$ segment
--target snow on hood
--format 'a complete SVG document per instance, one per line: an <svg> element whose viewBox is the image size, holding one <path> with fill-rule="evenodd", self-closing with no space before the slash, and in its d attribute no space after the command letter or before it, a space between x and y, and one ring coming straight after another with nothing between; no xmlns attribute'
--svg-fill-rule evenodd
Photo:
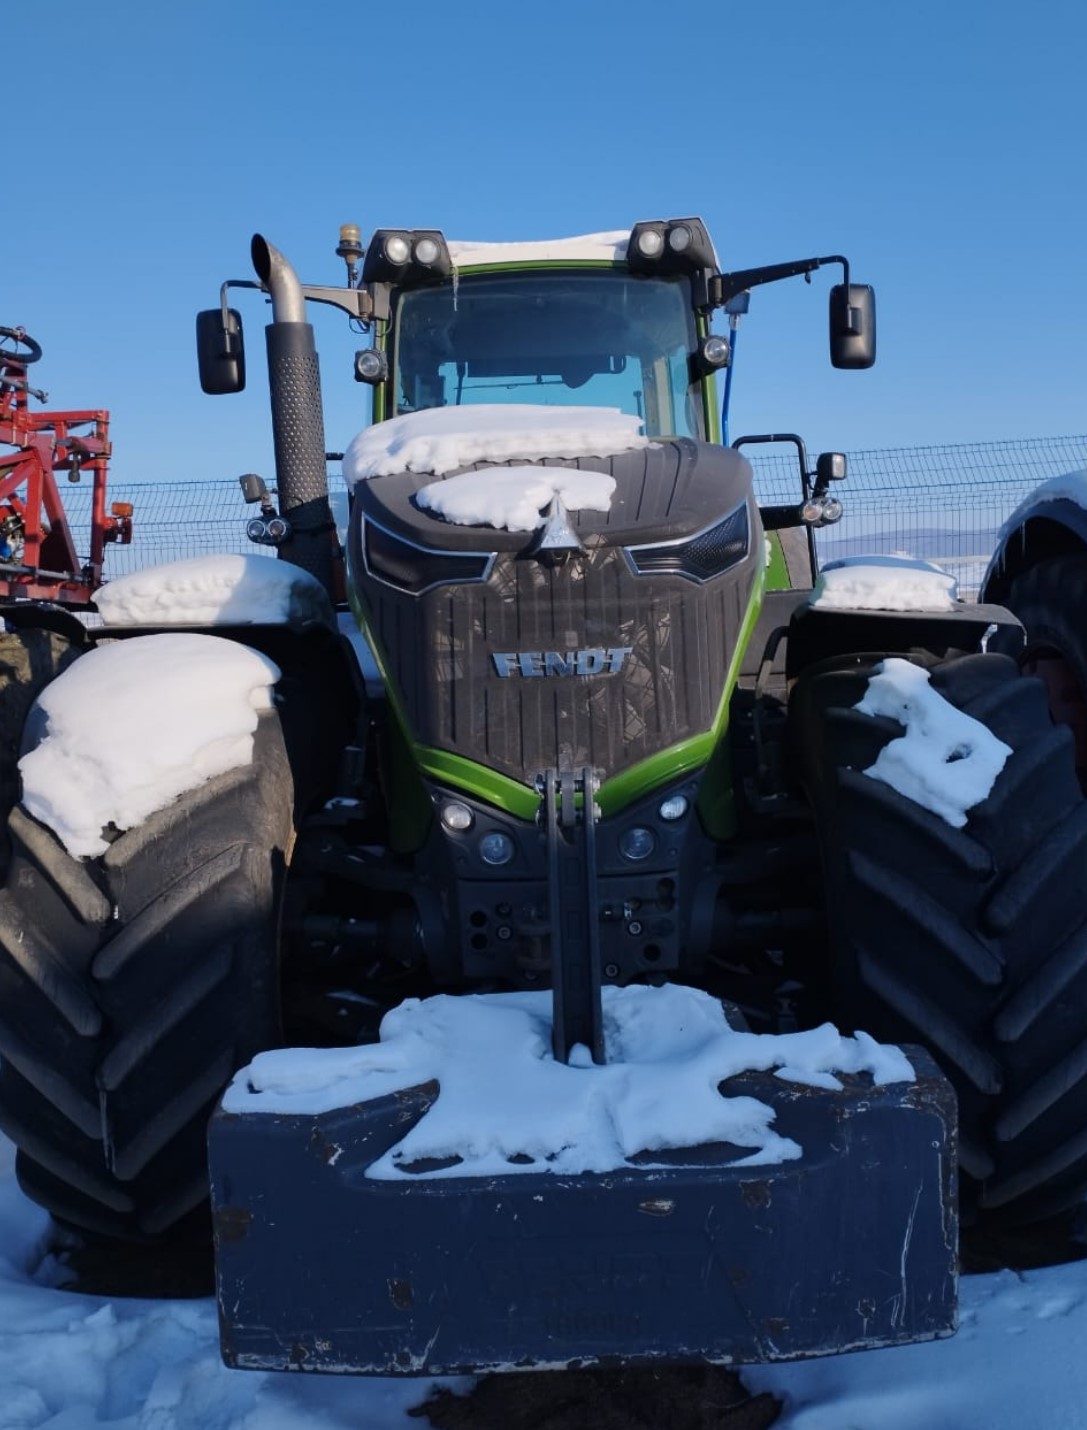
<svg viewBox="0 0 1087 1430"><path fill-rule="evenodd" d="M211 555L180 560L115 578L99 590L94 600L105 625L193 625L281 623L291 620L333 622L330 600L318 579L295 564L252 553Z"/></svg>
<svg viewBox="0 0 1087 1430"><path fill-rule="evenodd" d="M546 509L556 494L568 510L609 511L616 479L604 473L546 466L514 466L474 470L428 485L415 494L418 505L433 511L451 523L470 526L485 525L517 532L532 532L546 521Z"/></svg>
<svg viewBox="0 0 1087 1430"><path fill-rule="evenodd" d="M904 796L937 814L953 827L962 827L967 822L967 811L986 799L1012 750L979 721L956 708L931 687L928 672L903 658L887 658L876 667L865 696L854 708L869 715L890 717L905 726L905 734L884 746L877 759L864 773L893 787Z"/></svg>
<svg viewBox="0 0 1087 1430"><path fill-rule="evenodd" d="M440 475L477 462L556 458L603 457L647 446L640 419L614 408L533 406L528 404L483 404L433 409L402 415L368 427L353 439L344 456L343 473L349 487L373 477L407 471Z"/></svg>
<svg viewBox="0 0 1087 1430"><path fill-rule="evenodd" d="M438 1080L440 1097L401 1142L371 1166L366 1175L387 1180L408 1176L403 1167L419 1159L460 1157L458 1164L423 1175L452 1177L530 1172L578 1173L614 1170L638 1153L721 1141L752 1150L737 1163L758 1165L801 1157L800 1145L772 1130L773 1109L753 1097L722 1097L718 1083L742 1070L777 1069L781 1078L820 1087L840 1088L835 1072L869 1072L876 1084L913 1080L913 1069L900 1049L878 1045L864 1033L845 1039L829 1024L807 1032L775 1036L739 1032L729 1027L720 1002L693 987L604 987L603 1003L608 1064L593 1065L587 1049L577 1048L569 1066L554 1059L551 1048L552 994L536 991L409 999L382 1019L380 1043L351 1049L293 1049L263 1053L235 1077L222 1102L227 1112L318 1113Z"/></svg>
<svg viewBox="0 0 1087 1430"><path fill-rule="evenodd" d="M1076 471L1054 477L1036 487L1025 500L1018 505L998 531L998 541L1003 540L1017 528L1028 511L1040 503L1062 500L1067 500L1087 510L1087 471Z"/></svg>
<svg viewBox="0 0 1087 1430"><path fill-rule="evenodd" d="M281 672L266 656L230 640L204 635L176 633L139 637L99 645L71 665L40 693L30 719L44 725L42 741L20 760L24 808L54 831L73 857L98 857L109 847L102 830L110 824L123 831L134 828L153 813L213 777L251 762L259 711L271 707L271 689Z"/></svg>
<svg viewBox="0 0 1087 1430"><path fill-rule="evenodd" d="M842 610L950 611L954 608L958 590L955 578L936 564L915 558L890 555L862 555L828 561L821 569L809 604L823 609Z"/></svg>
<svg viewBox="0 0 1087 1430"><path fill-rule="evenodd" d="M458 268L511 263L543 262L592 261L620 262L626 258L630 230L619 230L558 239L511 242L479 242L450 240L447 245L454 266Z"/></svg>

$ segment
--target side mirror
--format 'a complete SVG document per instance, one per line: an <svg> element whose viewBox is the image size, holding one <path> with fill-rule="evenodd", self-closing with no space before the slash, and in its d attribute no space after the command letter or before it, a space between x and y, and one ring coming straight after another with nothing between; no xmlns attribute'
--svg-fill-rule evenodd
<svg viewBox="0 0 1087 1430"><path fill-rule="evenodd" d="M242 392L245 387L245 358L241 317L237 310L216 308L199 312L196 321L197 348L200 385L205 393L215 395Z"/></svg>
<svg viewBox="0 0 1087 1430"><path fill-rule="evenodd" d="M864 369L873 366L876 356L875 292L870 285L852 284L835 284L829 294L830 353L832 366L842 369Z"/></svg>

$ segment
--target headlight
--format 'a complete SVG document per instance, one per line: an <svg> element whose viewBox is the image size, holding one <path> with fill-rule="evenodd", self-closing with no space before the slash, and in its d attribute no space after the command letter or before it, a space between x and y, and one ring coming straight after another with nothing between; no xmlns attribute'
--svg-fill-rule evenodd
<svg viewBox="0 0 1087 1430"><path fill-rule="evenodd" d="M474 815L470 808L462 802L449 800L442 804L440 811L440 819L445 828L452 832L458 833L470 830L474 822Z"/></svg>
<svg viewBox="0 0 1087 1430"><path fill-rule="evenodd" d="M386 238L384 245L384 255L391 262L398 265L407 263L410 256L410 246L406 237L400 234L394 234Z"/></svg>
<svg viewBox="0 0 1087 1430"><path fill-rule="evenodd" d="M383 381L388 375L388 363L385 353L373 348L359 350L355 356L355 377L356 381L374 385Z"/></svg>
<svg viewBox="0 0 1087 1430"><path fill-rule="evenodd" d="M704 372L718 369L727 365L730 357L730 345L726 338L717 334L711 334L701 340L698 350L698 365Z"/></svg>
<svg viewBox="0 0 1087 1430"><path fill-rule="evenodd" d="M628 242L627 265L632 272L663 274L706 272L716 273L718 265L712 242L702 220L694 217L680 219L644 221L634 225Z"/></svg>
<svg viewBox="0 0 1087 1430"><path fill-rule="evenodd" d="M429 285L442 280L452 274L452 260L443 234L438 229L402 230L377 229L373 234L366 250L362 273L362 283L390 283L405 287Z"/></svg>
<svg viewBox="0 0 1087 1430"><path fill-rule="evenodd" d="M657 258L664 250L664 236L662 231L658 229L646 228L638 235L637 244L637 251L647 258Z"/></svg>

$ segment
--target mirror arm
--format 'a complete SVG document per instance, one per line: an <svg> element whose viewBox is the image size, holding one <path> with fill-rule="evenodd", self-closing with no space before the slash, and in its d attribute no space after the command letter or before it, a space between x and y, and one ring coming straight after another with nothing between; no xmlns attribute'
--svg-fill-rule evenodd
<svg viewBox="0 0 1087 1430"><path fill-rule="evenodd" d="M301 285L304 298L338 307L351 317L366 323L373 314L373 305L370 293L363 289L344 289L333 287ZM226 330L229 305L228 292L229 288L244 288L268 293L268 285L252 280L227 280L221 285L220 298L224 328Z"/></svg>
<svg viewBox="0 0 1087 1430"><path fill-rule="evenodd" d="M220 290L220 301L222 317L222 330L227 354L233 354L235 350L233 342L234 335L230 329L228 292L230 288L260 289L261 285L251 280L227 280L222 283Z"/></svg>
<svg viewBox="0 0 1087 1430"><path fill-rule="evenodd" d="M373 316L373 303L371 295L365 288L351 289L332 287L302 285L302 292L305 298L339 308L353 318L366 325Z"/></svg>
<svg viewBox="0 0 1087 1430"><path fill-rule="evenodd" d="M849 262L843 255L830 255L720 274L713 276L710 283L711 299L714 307L722 307L740 293L755 286L778 281L789 277L802 275L806 277L813 271L827 264L842 264L845 285L849 284Z"/></svg>

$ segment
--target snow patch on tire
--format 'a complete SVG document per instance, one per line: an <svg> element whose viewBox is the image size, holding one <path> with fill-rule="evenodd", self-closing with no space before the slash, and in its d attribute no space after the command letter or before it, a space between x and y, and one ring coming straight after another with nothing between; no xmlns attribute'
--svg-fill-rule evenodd
<svg viewBox="0 0 1087 1430"><path fill-rule="evenodd" d="M1012 751L979 721L953 706L931 687L928 671L902 658L888 658L875 667L865 696L854 708L865 714L893 718L905 727L905 734L884 747L873 765L862 772L891 786L904 796L930 810L957 829L966 825L967 811L986 799Z"/></svg>
<svg viewBox="0 0 1087 1430"><path fill-rule="evenodd" d="M20 760L24 808L53 831L74 858L98 857L109 847L105 829L128 830L211 778L251 762L259 711L269 708L280 671L272 660L252 649L218 637L179 633L142 637L99 646L74 664L41 692L31 718L42 732L36 746Z"/></svg>

